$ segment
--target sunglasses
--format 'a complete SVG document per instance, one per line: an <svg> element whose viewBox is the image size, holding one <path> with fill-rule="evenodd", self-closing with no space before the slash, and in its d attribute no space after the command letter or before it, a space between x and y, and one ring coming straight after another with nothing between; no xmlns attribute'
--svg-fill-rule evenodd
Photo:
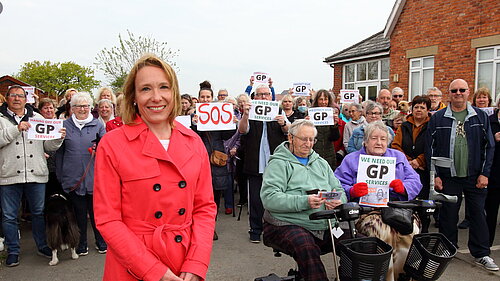
<svg viewBox="0 0 500 281"><path fill-rule="evenodd" d="M393 97L400 98L404 97L402 96L404 95L393 95Z"/></svg>
<svg viewBox="0 0 500 281"><path fill-rule="evenodd" d="M458 89L450 89L450 92L453 93L457 93L459 91L461 92L459 93L463 93L467 91L469 89L465 89L462 88Z"/></svg>

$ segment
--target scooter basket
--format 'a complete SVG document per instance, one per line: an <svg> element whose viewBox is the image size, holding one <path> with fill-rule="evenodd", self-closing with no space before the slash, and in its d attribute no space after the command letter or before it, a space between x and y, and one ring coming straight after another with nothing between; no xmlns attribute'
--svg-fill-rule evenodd
<svg viewBox="0 0 500 281"><path fill-rule="evenodd" d="M442 275L449 263L456 253L456 249L450 241L441 233L427 233L423 234L419 234L414 236L404 267L406 274L412 278L419 280L423 280L427 281L436 280Z"/></svg>
<svg viewBox="0 0 500 281"><path fill-rule="evenodd" d="M338 245L340 260L339 274L342 281L357 280L384 280L388 269L389 263L392 253L392 246L375 237L365 237L341 241Z"/></svg>

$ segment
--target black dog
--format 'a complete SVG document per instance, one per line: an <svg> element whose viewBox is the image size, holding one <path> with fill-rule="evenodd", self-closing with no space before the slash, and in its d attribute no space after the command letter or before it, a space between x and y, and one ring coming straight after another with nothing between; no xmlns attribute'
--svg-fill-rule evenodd
<svg viewBox="0 0 500 281"><path fill-rule="evenodd" d="M60 194L53 194L47 199L45 212L46 216L46 232L48 245L52 250L52 259L49 263L50 266L56 265L59 261L57 255L57 250L61 251L70 248L72 259L76 259L79 257L76 253L75 249L79 242L79 236L80 236L73 209L66 197Z"/></svg>

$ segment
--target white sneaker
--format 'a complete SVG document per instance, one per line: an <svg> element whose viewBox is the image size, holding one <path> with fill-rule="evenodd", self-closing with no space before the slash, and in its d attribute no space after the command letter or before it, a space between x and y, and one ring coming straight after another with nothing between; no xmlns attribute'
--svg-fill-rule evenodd
<svg viewBox="0 0 500 281"><path fill-rule="evenodd" d="M2 237L0 237L0 252L4 250L4 240L6 240Z"/></svg>
<svg viewBox="0 0 500 281"><path fill-rule="evenodd" d="M497 266L492 258L488 256L485 256L481 258L476 258L475 261L477 264L481 265L488 270L494 271L498 271L499 269L499 267Z"/></svg>

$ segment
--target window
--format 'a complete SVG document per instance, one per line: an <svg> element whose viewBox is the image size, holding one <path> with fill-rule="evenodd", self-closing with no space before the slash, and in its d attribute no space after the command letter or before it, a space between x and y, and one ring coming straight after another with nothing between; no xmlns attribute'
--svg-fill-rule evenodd
<svg viewBox="0 0 500 281"><path fill-rule="evenodd" d="M489 89L493 99L495 102L500 92L500 46L492 46L494 47L481 48L477 50L476 71L476 83L475 88L478 89L482 87L485 87Z"/></svg>
<svg viewBox="0 0 500 281"><path fill-rule="evenodd" d="M375 93L375 97L379 90L383 88L388 88L389 82L389 58L371 61L366 61L344 65L343 74L344 74L343 81L343 89L359 89L363 99L372 98L374 91Z"/></svg>
<svg viewBox="0 0 500 281"><path fill-rule="evenodd" d="M414 96L418 95L422 95L428 88L433 87L434 81L433 82L434 74L434 57L432 56L430 57L424 57L412 59L410 61L410 78L409 76L410 84L409 82L410 90L409 89L410 95L409 100L412 100Z"/></svg>

